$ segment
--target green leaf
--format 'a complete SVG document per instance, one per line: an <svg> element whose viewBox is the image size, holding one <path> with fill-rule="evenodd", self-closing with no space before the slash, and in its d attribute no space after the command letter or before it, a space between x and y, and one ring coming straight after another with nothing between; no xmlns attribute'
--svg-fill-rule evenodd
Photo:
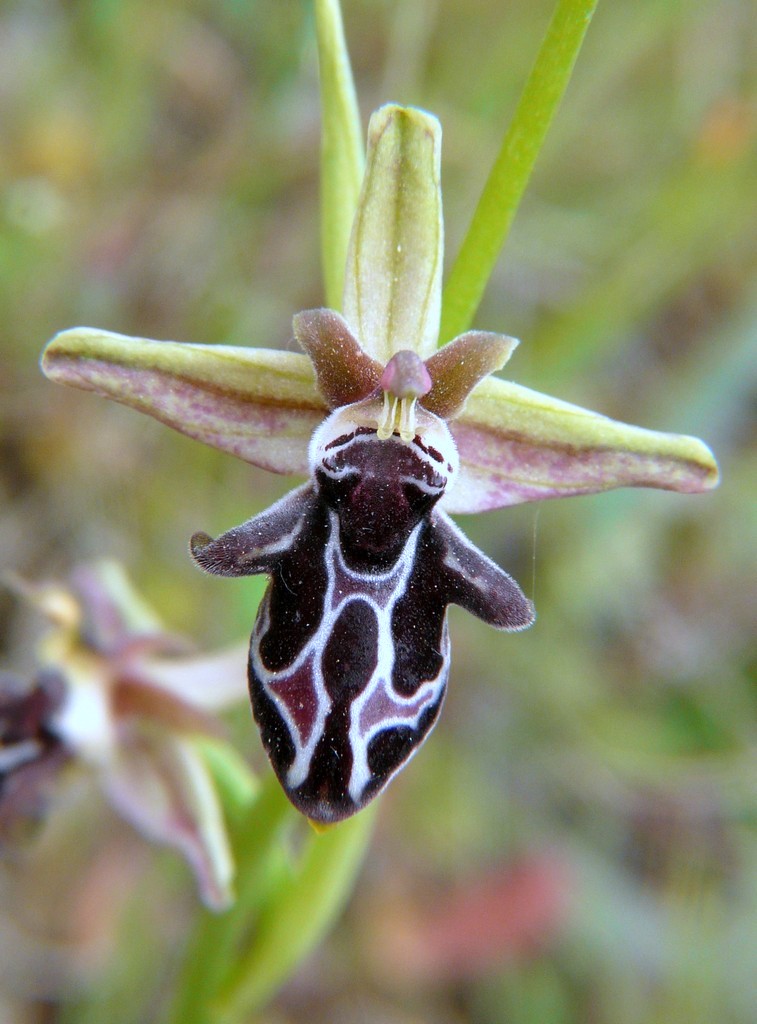
<svg viewBox="0 0 757 1024"><path fill-rule="evenodd" d="M315 9L319 62L322 120L321 153L321 223L322 261L327 305L335 309L341 309L347 251L363 175L364 157L359 112L338 0L316 0Z"/></svg>
<svg viewBox="0 0 757 1024"><path fill-rule="evenodd" d="M512 120L485 186L467 234L449 276L444 293L440 342L445 341L466 330L471 324L490 276L506 238L549 127L562 99L598 0L558 0L552 19Z"/></svg>

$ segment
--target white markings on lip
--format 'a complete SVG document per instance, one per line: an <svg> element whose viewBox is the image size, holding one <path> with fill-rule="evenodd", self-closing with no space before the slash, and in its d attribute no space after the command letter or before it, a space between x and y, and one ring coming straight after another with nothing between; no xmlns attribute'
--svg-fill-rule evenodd
<svg viewBox="0 0 757 1024"><path fill-rule="evenodd" d="M386 729L401 727L417 728L423 714L441 698L446 681L449 646L445 630L442 647L443 663L435 679L422 682L416 693L409 697L396 692L391 682L395 660L392 615L397 601L406 594L408 582L416 559L418 542L424 523L419 523L411 533L395 563L383 572L364 572L351 568L346 562L341 549L338 515L330 510L330 536L323 553L327 581L321 622L289 666L278 671L268 670L261 656L260 646L271 626L269 597L264 600L253 636L251 654L252 668L288 729L295 751L286 779L288 787L294 790L306 781L319 740L323 735L333 702L327 691L323 670L323 656L336 623L351 601L362 601L370 607L377 620L376 660L371 676L351 705L348 736L353 762L348 789L349 797L358 804L372 777L368 764L368 747L374 736ZM281 690L284 684L303 671L307 673L311 698L316 705L312 724L307 730L301 729Z"/></svg>

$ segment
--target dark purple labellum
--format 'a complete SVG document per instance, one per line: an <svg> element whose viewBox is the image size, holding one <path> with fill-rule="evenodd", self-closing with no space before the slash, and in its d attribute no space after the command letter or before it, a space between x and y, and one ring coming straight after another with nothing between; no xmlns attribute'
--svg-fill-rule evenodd
<svg viewBox="0 0 757 1024"><path fill-rule="evenodd" d="M449 669L448 606L455 602L499 629L521 629L531 623L534 611L515 582L466 539L445 514L435 508L456 465L455 450L443 421L424 413L435 429L406 443L396 434L384 440L349 412L357 406L339 410L317 430L311 449L313 482L290 493L267 511L212 541L204 534L194 535L192 549L198 564L208 572L232 576L266 573L271 577L250 642L249 681L253 712L272 764L291 802L312 820L328 823L350 816L372 799L419 747L437 719L443 701Z"/></svg>

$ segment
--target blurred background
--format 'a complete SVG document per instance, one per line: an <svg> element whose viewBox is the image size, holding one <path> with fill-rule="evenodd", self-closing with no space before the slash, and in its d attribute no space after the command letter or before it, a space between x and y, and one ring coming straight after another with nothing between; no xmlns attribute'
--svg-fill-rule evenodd
<svg viewBox="0 0 757 1024"><path fill-rule="evenodd" d="M523 339L507 371L518 382L644 426L702 436L722 461L723 486L705 497L630 490L463 518L464 529L535 598L539 619L525 635L502 636L453 609L453 666L446 709L433 738L383 798L375 838L348 913L263 1016L266 1021L401 1024L706 1024L753 1021L757 964L757 867L752 627L756 603L753 421L757 308L755 205L755 12L748 0L601 0L571 84L475 323ZM75 564L107 555L118 558L168 625L210 649L248 634L261 591L258 581L223 582L199 576L186 555L186 539L198 528L215 534L263 508L293 485L189 441L131 410L45 382L36 365L43 343L59 329L84 323L144 337L288 348L292 312L322 304L318 223L319 110L312 6L300 0L6 0L0 9L0 564L30 579L64 577ZM422 105L440 116L445 131L443 177L449 262L458 246L552 11L547 0L344 0L344 13L363 119L385 100ZM0 927L0 965L24 936L23 965L0 971L0 1020L151 1022L177 927L191 912L194 895L187 870L169 854L152 860L138 839L108 830L108 857L81 858L75 910L62 921L23 911L12 941ZM0 595L0 647L5 668L28 670L39 622L4 591ZM229 720L242 750L263 770L259 739L244 707ZM60 896L38 877L30 885L48 911ZM48 940L65 963L56 973L39 951Z"/></svg>

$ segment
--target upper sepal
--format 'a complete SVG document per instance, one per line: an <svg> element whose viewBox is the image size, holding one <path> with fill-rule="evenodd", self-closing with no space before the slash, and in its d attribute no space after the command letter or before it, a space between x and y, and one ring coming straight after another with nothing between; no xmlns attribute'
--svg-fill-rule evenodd
<svg viewBox="0 0 757 1024"><path fill-rule="evenodd" d="M343 308L345 316L365 352L385 365L398 350L411 349L424 359L437 348L440 318L443 251L443 230L440 176L441 126L435 117L419 109L385 105L373 114L369 123L367 164L348 251Z"/></svg>

